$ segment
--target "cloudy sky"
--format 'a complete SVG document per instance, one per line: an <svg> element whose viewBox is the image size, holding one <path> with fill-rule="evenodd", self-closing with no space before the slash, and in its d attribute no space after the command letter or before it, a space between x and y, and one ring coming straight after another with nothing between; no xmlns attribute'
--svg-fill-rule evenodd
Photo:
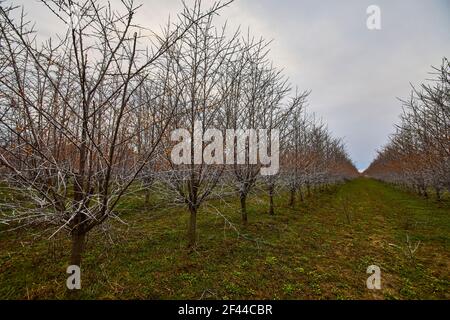
<svg viewBox="0 0 450 320"><path fill-rule="evenodd" d="M249 28L255 36L261 36L272 41L271 57L276 66L282 67L294 86L312 90L309 102L309 110L325 121L334 135L344 138L350 155L359 169L364 169L369 165L379 148L386 143L402 109L397 97L406 97L410 90L410 83L417 84L427 78L431 65L439 65L444 56L450 57L450 0L369 0L328 0L324 1L306 0L237 0L222 11L217 23L227 21L230 28L240 26L244 29ZM175 16L181 7L181 0L136 0L144 5L136 18L141 25L157 29L166 22L169 15ZM36 22L36 27L44 38L52 34L62 26L38 0L16 0L11 2L24 5L30 19ZM366 26L366 8L374 4L381 8L381 30L368 30ZM214 1L202 0L205 6Z"/></svg>

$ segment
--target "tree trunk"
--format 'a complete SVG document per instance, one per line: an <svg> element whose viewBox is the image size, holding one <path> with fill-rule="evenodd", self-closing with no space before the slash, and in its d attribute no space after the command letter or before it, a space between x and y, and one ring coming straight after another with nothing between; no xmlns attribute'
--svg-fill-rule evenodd
<svg viewBox="0 0 450 320"><path fill-rule="evenodd" d="M70 264L73 265L80 266L81 264L82 255L84 251L85 245L85 235L87 234L76 229L72 231L72 246Z"/></svg>
<svg viewBox="0 0 450 320"><path fill-rule="evenodd" d="M269 213L270 215L274 215L275 214L274 209L274 202L273 197L274 191L274 187L272 184L269 188L269 202L270 204L269 209Z"/></svg>
<svg viewBox="0 0 450 320"><path fill-rule="evenodd" d="M293 207L295 203L295 190L293 187L290 191L290 197L289 206Z"/></svg>
<svg viewBox="0 0 450 320"><path fill-rule="evenodd" d="M303 192L302 191L302 187L299 188L300 201L303 202L304 200Z"/></svg>
<svg viewBox="0 0 450 320"><path fill-rule="evenodd" d="M437 200L437 201L441 201L441 188L439 187L435 187L436 194Z"/></svg>
<svg viewBox="0 0 450 320"><path fill-rule="evenodd" d="M150 200L150 191L148 190L146 190L145 195L145 205L148 209L149 206Z"/></svg>
<svg viewBox="0 0 450 320"><path fill-rule="evenodd" d="M245 226L248 222L248 219L246 207L246 196L248 196L244 193L240 193L240 197L241 213L242 221Z"/></svg>
<svg viewBox="0 0 450 320"><path fill-rule="evenodd" d="M196 232L197 226L197 209L193 207L189 208L190 212L190 216L188 232L188 248L192 249L196 246L197 238L197 230Z"/></svg>
<svg viewBox="0 0 450 320"><path fill-rule="evenodd" d="M421 191L420 195L426 198L428 198L428 194L427 189L425 185L420 185L420 189Z"/></svg>

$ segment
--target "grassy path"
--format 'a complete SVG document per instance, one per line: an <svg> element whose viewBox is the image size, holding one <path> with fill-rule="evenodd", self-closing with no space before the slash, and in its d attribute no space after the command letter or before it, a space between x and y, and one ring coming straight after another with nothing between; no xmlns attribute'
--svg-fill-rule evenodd
<svg viewBox="0 0 450 320"><path fill-rule="evenodd" d="M143 211L125 214L123 218L129 225L115 223L110 226L113 231L111 240L99 234L90 237L82 268L82 291L76 294L78 298L197 299L201 298L234 299L450 299L450 203L437 204L370 179L359 179L312 197L292 208L287 207L288 198L277 197L277 213L274 217L267 214L266 199L253 197L249 206L250 225L240 231L256 242L241 238L218 216L206 209L200 214L199 229L199 245L196 253L188 255L185 249L185 229L188 215L181 209ZM65 286L68 242L65 237L53 240L34 240L23 235L0 234L0 298L68 298ZM367 267L374 264L380 266L382 271L382 290L371 291L366 288ZM239 227L238 202L229 204L222 211ZM124 206L129 209L141 207L142 198L128 199ZM412 255L407 247L414 247L420 242L416 251Z"/></svg>

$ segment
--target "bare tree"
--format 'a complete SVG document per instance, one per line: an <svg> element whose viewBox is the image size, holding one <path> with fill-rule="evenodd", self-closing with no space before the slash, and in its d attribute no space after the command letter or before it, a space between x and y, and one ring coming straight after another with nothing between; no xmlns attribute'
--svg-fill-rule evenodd
<svg viewBox="0 0 450 320"><path fill-rule="evenodd" d="M423 84L418 88L413 86L410 98L402 101L404 108L400 123L397 127L396 133L392 135L390 143L381 150L378 156L365 173L385 181L401 185L413 189L423 196L428 197L429 189L433 188L439 200L443 190L450 190L450 65L448 59L444 58L440 68L433 68L432 74L435 78L430 82Z"/></svg>
<svg viewBox="0 0 450 320"><path fill-rule="evenodd" d="M237 41L238 31L228 39L225 34L227 28L216 28L213 24L213 19L211 15L203 18L199 3L189 12L198 22L189 30L184 38L165 54L163 67L166 71L161 81L171 83L170 89L167 93L167 104L174 108L177 112L170 127L174 135L167 137L165 145L166 155L165 160L167 171L161 177L166 189L159 191L167 194L167 201L173 201L185 205L189 212L188 245L192 250L195 246L197 239L197 216L199 208L211 195L220 179L224 169L223 164L223 141L214 137L214 133L219 132L222 137L225 132L224 124L218 121L224 101L229 93L228 84L224 83L224 76L234 61L237 52L241 49ZM180 151L175 145L181 140L184 146ZM203 155L210 154L211 161L207 161ZM181 154L181 161L173 160L178 159ZM177 131L182 134L177 135Z"/></svg>
<svg viewBox="0 0 450 320"><path fill-rule="evenodd" d="M143 105L151 105L154 99L166 93L167 86L160 84L151 96L145 96L147 90L151 90L152 76L158 60L184 37L199 21L212 15L226 4L217 3L204 12L197 11L195 17L186 6L179 20L164 37L158 37L154 46L142 46L141 28L132 23L138 7L131 1L123 1L122 11L115 11L108 5L103 7L96 1L43 1L52 12L69 25L67 32L55 43L52 39L40 45L23 13L14 19L16 11L13 7L0 7L1 48L0 52L1 70L0 86L2 101L0 132L9 134L9 139L1 144L0 163L8 169L7 182L27 195L27 200L33 203L32 207L8 203L2 223L44 223L52 227L52 235L66 228L72 236L71 264L80 265L86 234L109 218L118 218L113 210L135 179L157 154L159 143L176 110L168 106L163 110L151 113L143 119L141 110ZM153 137L144 142L140 140L144 135Z"/></svg>

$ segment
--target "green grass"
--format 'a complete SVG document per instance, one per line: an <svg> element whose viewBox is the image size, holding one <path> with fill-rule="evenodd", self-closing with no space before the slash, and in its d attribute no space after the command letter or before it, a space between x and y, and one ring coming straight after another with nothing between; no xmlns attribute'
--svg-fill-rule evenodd
<svg viewBox="0 0 450 320"><path fill-rule="evenodd" d="M249 225L245 228L241 227L237 200L225 206L216 200L199 214L199 242L196 252L189 254L186 249L186 232L188 216L183 208L161 209L154 206L147 211L139 195L124 201L121 207L126 225L116 222L110 224L110 238L98 233L89 236L87 249L82 264L82 291L69 293L65 287L69 245L68 238L62 234L54 240L40 239L21 232L0 234L0 299L197 299L201 298L228 299L450 299L450 206L448 202L436 203L373 180L358 179L306 199L294 208L288 208L288 194L276 197L276 216L267 215L267 199L263 196L249 198ZM380 266L382 271L382 290L374 291L366 289L367 267L373 264ZM219 208L240 230L240 236L213 212L212 206ZM414 256L408 253L407 235L411 246L421 242Z"/></svg>

